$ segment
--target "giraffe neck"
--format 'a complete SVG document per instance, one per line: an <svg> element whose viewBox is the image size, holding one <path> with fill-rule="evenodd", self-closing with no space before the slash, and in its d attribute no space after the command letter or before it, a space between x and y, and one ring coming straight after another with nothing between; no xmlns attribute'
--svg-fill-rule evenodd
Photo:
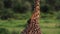
<svg viewBox="0 0 60 34"><path fill-rule="evenodd" d="M31 18L32 21L34 19L37 20L39 19L40 10L40 6L39 8L40 5L39 2L41 1L39 0L35 0L34 5L34 12Z"/></svg>
<svg viewBox="0 0 60 34"><path fill-rule="evenodd" d="M28 21L28 24L26 28L22 33L23 34L41 34L41 30L40 30L38 21L40 12L39 4L39 0L35 0L35 5L34 12L32 16Z"/></svg>

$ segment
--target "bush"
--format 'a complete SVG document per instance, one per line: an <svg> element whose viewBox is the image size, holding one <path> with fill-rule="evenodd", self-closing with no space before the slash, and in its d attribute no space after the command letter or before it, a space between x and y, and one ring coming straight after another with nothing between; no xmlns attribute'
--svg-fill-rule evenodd
<svg viewBox="0 0 60 34"><path fill-rule="evenodd" d="M2 9L0 12L0 17L2 20L6 20L6 19L14 17L13 16L13 11L9 9Z"/></svg>
<svg viewBox="0 0 60 34"><path fill-rule="evenodd" d="M0 34L9 34L8 30L4 28L0 28Z"/></svg>

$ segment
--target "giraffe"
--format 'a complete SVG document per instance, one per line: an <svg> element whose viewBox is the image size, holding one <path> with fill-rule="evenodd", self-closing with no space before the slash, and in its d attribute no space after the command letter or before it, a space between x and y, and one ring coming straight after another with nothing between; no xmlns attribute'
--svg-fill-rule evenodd
<svg viewBox="0 0 60 34"><path fill-rule="evenodd" d="M31 17L28 21L28 23L26 29L25 28L21 34L41 34L41 32L38 21L39 20L40 10L40 6L39 8L40 5L39 4L40 0L35 0L34 5L34 11Z"/></svg>

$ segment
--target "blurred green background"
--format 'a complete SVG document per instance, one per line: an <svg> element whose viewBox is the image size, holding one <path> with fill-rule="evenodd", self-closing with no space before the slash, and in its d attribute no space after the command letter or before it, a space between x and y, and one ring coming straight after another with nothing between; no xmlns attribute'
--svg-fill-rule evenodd
<svg viewBox="0 0 60 34"><path fill-rule="evenodd" d="M34 8L34 0L0 0L0 34L20 34L27 25L26 25L28 20L31 16L33 12ZM60 34L60 0L41 0L40 5L41 10L40 11L40 17L39 24L41 28L42 33L45 34Z"/></svg>

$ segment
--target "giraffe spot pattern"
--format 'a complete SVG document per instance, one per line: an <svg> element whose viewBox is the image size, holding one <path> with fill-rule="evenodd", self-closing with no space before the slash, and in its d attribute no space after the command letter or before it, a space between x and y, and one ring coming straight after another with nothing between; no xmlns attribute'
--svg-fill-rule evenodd
<svg viewBox="0 0 60 34"><path fill-rule="evenodd" d="M40 12L39 3L40 0L35 0L35 5L34 12L31 18L31 19L28 20L28 23L26 29L23 30L22 34L41 34L41 32L38 21Z"/></svg>

